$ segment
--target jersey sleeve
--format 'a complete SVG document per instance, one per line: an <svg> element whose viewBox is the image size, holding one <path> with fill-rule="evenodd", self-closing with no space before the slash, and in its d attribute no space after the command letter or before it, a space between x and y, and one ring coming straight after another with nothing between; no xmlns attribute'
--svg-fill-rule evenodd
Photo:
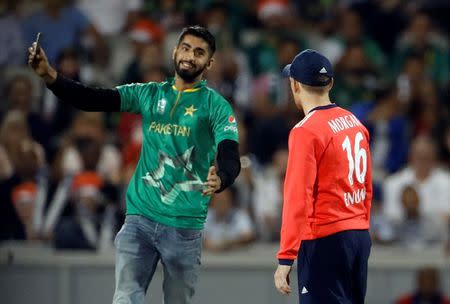
<svg viewBox="0 0 450 304"><path fill-rule="evenodd" d="M153 100L156 90L156 83L148 83L144 84L140 83L135 83L118 86L116 88L120 94L121 100L121 106L120 108L121 112L127 112L134 113L138 114L142 112L143 103Z"/></svg>
<svg viewBox="0 0 450 304"><path fill-rule="evenodd" d="M227 101L222 98L215 101L214 106L210 110L210 116L211 126L216 146L222 141L226 139L233 140L238 142L238 130L236 118L231 106Z"/></svg>
<svg viewBox="0 0 450 304"><path fill-rule="evenodd" d="M308 216L313 207L313 194L317 171L317 159L316 155L320 152L320 144L318 138L308 130L301 128L292 129L289 140L289 152L287 168L284 187L284 196L282 216L282 223L280 241L280 248L277 257L280 261L280 264L291 265L296 258L300 247L303 231L308 219Z"/></svg>

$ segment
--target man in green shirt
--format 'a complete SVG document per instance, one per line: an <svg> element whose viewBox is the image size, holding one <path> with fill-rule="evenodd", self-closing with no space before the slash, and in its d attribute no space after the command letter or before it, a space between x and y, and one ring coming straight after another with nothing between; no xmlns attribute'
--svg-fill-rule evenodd
<svg viewBox="0 0 450 304"><path fill-rule="evenodd" d="M90 88L65 78L57 73L49 64L42 48L36 49L35 43L29 50L29 64L45 81L49 89L62 100L67 101L79 109L90 111L121 111L141 114L143 119L143 141L140 159L129 185L126 196L127 212L125 223L116 237L116 286L113 303L117 304L128 303L137 304L144 303L145 294L158 262L162 263L164 274L163 288L165 304L191 303L200 265L202 231L206 217L211 194L221 191L233 183L240 170L237 123L230 104L214 90L207 87L202 77L205 70L211 67L215 50L215 38L205 29L198 26L184 28L173 52L175 79L160 83L127 84L111 89ZM214 164L216 160L218 169Z"/></svg>

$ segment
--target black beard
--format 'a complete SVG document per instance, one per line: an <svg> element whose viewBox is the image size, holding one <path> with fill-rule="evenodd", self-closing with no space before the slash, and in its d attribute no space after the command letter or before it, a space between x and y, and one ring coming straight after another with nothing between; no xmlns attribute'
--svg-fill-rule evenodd
<svg viewBox="0 0 450 304"><path fill-rule="evenodd" d="M191 71L189 70L184 70L180 68L181 61L177 64L176 59L175 57L174 62L174 64L177 75L181 78L187 83L193 83L199 75L201 75L204 71L206 67L206 65L196 70Z"/></svg>

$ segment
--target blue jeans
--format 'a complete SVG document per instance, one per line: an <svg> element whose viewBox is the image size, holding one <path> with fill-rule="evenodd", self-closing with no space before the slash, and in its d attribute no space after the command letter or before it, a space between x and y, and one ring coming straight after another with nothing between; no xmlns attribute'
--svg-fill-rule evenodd
<svg viewBox="0 0 450 304"><path fill-rule="evenodd" d="M116 266L115 275L116 283L113 304L143 304L148 286L154 274L158 261L161 260L164 278L163 282L164 304L190 304L192 299L200 265L202 242L202 230L184 229L166 226L139 215L127 215L124 224L115 239L116 253Z"/></svg>

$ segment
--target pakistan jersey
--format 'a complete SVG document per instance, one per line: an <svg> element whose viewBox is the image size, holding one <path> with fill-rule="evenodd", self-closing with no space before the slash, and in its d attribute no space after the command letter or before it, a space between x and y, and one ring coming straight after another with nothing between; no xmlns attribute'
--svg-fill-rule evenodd
<svg viewBox="0 0 450 304"><path fill-rule="evenodd" d="M128 187L126 198L128 215L143 215L157 222L173 227L199 229L203 228L207 213L210 196L202 196L203 184L206 180L209 168L214 162L218 144L223 140L227 139L238 141L237 124L230 104L214 90L206 86L206 81L202 81L192 88L182 91L177 91L173 80L160 83L130 84L117 87L121 97L121 111L142 114L143 141L140 158L133 176Z"/></svg>

